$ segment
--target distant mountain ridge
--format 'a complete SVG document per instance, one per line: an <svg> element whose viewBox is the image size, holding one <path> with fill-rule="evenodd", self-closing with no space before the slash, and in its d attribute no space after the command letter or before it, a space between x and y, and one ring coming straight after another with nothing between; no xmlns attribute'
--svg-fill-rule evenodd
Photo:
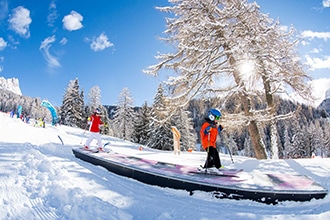
<svg viewBox="0 0 330 220"><path fill-rule="evenodd" d="M325 98L327 99L323 100L321 104L320 104L318 108L323 109L326 111L329 116L330 116L330 98Z"/></svg>
<svg viewBox="0 0 330 220"><path fill-rule="evenodd" d="M18 95L22 95L21 88L20 90L19 84L19 80L17 78L13 78L5 79L4 77L0 77L0 89L3 90L12 92Z"/></svg>
<svg viewBox="0 0 330 220"><path fill-rule="evenodd" d="M328 89L325 94L325 98L318 107L318 108L323 109L327 112L328 116L330 116L330 89Z"/></svg>

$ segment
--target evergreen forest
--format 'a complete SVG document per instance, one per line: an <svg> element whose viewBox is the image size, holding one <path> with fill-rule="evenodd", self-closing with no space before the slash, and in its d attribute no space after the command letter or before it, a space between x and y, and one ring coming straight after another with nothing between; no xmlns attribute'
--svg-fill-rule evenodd
<svg viewBox="0 0 330 220"><path fill-rule="evenodd" d="M79 80L70 81L63 97L62 106L56 107L59 118L58 126L64 125L86 129L88 117L96 106L102 109L102 119L106 125L102 129L102 134L112 136L162 150L173 150L173 138L170 126L176 126L181 132L180 146L183 151L190 149L200 150L199 130L209 109L215 107L219 108L224 116L228 113L240 112L239 106L240 98L233 99L224 105L221 99L200 100L196 99L192 100L186 109L179 109L173 113L162 85L160 84L154 96L154 102L149 105L145 103L141 107L133 106L133 98L128 89L124 88L118 97L118 102L116 106L102 105L98 103L85 102L84 92L79 89ZM327 109L316 108L276 97L278 115L284 112L295 112L290 118L279 120L277 124L279 139L279 158L309 158L313 156L330 157L330 122ZM230 123L228 128L224 124L224 130L220 134L217 145L220 152L227 153L229 149L233 155L242 155L255 158L247 126L239 122L235 126L235 121ZM52 120L51 115L47 108L42 107L40 98L33 98L25 96L20 96L8 91L1 91L0 102L0 110L4 112L16 111L19 104L23 107L22 115L34 119L45 118L49 124ZM260 125L262 136L266 146L266 152L270 152L270 133L269 124ZM257 110L263 108L264 100L255 98L253 103ZM96 100L100 100L100 89L96 92L92 89L88 97L96 97Z"/></svg>

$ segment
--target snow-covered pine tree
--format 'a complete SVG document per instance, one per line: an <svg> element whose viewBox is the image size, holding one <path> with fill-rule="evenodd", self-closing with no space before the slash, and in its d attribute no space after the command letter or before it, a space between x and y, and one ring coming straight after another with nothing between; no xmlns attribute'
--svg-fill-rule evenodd
<svg viewBox="0 0 330 220"><path fill-rule="evenodd" d="M284 148L282 154L283 152L283 158L288 158L288 153L291 151L292 147L289 131L289 126L285 124L284 126L283 137L283 142Z"/></svg>
<svg viewBox="0 0 330 220"><path fill-rule="evenodd" d="M307 143L306 144L304 143L308 141L307 140L305 136L305 130L306 128L305 123L300 123L300 121L298 120L292 120L292 125L291 123L292 130L292 134L291 143L290 147L292 148L287 149L287 157L290 158L301 158L306 157L306 152L305 147Z"/></svg>
<svg viewBox="0 0 330 220"><path fill-rule="evenodd" d="M79 127L81 128L83 128L86 126L84 126L86 121L85 120L86 112L84 111L85 107L84 98L84 90L81 90L80 93L80 98L79 100L80 106L79 110L80 108L81 113L80 115L81 119L79 123Z"/></svg>
<svg viewBox="0 0 330 220"><path fill-rule="evenodd" d="M180 146L186 150L190 149L188 148L194 149L196 148L196 144L197 136L193 128L193 123L191 115L191 113L185 109L181 108L179 108L176 113L172 116L171 121L172 125L176 127L180 132L181 133Z"/></svg>
<svg viewBox="0 0 330 220"><path fill-rule="evenodd" d="M305 143L306 157L311 157L313 153L316 153L316 149L319 149L322 144L321 137L322 131L319 126L317 120L316 125L312 120L308 126L307 125L306 131L306 135L305 135L308 141L309 142Z"/></svg>
<svg viewBox="0 0 330 220"><path fill-rule="evenodd" d="M253 158L255 156L254 153L254 152L251 145L251 141L250 137L247 137L244 141L244 156L251 157Z"/></svg>
<svg viewBox="0 0 330 220"><path fill-rule="evenodd" d="M150 131L149 126L151 118L150 111L151 111L146 101L142 106L142 107L136 115L136 120L134 120L134 131L132 135L132 141L139 144L146 145L148 140L149 140L150 135Z"/></svg>
<svg viewBox="0 0 330 220"><path fill-rule="evenodd" d="M86 119L93 113L96 108L99 108L101 112L101 119L104 123L104 127L103 125L100 129L102 134L108 134L110 133L109 129L110 129L109 123L110 125L110 118L109 120L107 109L102 106L101 97L101 90L98 86L94 86L89 90L88 97L88 104L85 108L85 113L84 118L86 118Z"/></svg>
<svg viewBox="0 0 330 220"><path fill-rule="evenodd" d="M111 121L108 114L107 108L106 108L102 105L100 105L99 108L101 112L101 119L104 124L100 129L101 130L101 134L105 134L108 135L113 134L113 131L109 129L112 129L110 123L111 125Z"/></svg>
<svg viewBox="0 0 330 220"><path fill-rule="evenodd" d="M168 103L164 94L164 90L162 84L159 84L154 100L151 113L151 119L149 127L150 131L150 137L147 143L149 147L162 150L173 150L173 135L171 129L171 122L169 117L171 114L166 107L167 107Z"/></svg>
<svg viewBox="0 0 330 220"><path fill-rule="evenodd" d="M118 98L117 106L116 111L114 115L114 128L115 126L114 136L115 136L122 139L130 141L131 139L134 128L135 113L133 104L134 104L133 98L130 93L129 88L125 87L120 94Z"/></svg>
<svg viewBox="0 0 330 220"><path fill-rule="evenodd" d="M229 149L233 156L234 155L238 155L238 148L236 143L234 139L232 134L229 134L229 135L225 133L223 133L222 136L224 136L225 141L224 145L225 143Z"/></svg>
<svg viewBox="0 0 330 220"><path fill-rule="evenodd" d="M62 104L60 110L61 122L62 124L74 127L80 127L83 123L82 124L83 119L82 116L83 108L84 104L83 93L79 93L79 82L77 77L75 80L71 80L68 85L65 93L63 99Z"/></svg>
<svg viewBox="0 0 330 220"><path fill-rule="evenodd" d="M43 107L41 107L41 102L40 98L35 98L30 104L28 111L29 113L30 111L30 115L29 116L34 119L38 119L43 115L45 114ZM52 118L51 117L50 115L48 119Z"/></svg>
<svg viewBox="0 0 330 220"><path fill-rule="evenodd" d="M33 98L26 96L19 95L7 90L0 89L0 111L7 112L14 110L16 113L18 105L21 105L23 109L22 114L27 116L30 118L35 119L44 118L49 122L53 119L48 109L45 108L41 106L41 101L39 97L35 98Z"/></svg>
<svg viewBox="0 0 330 220"><path fill-rule="evenodd" d="M322 133L323 139L322 144L323 142L323 147L322 145L321 149L318 149L318 155L324 157L330 157L330 121L327 117L325 120L324 118L324 124L323 128L324 128Z"/></svg>
<svg viewBox="0 0 330 220"><path fill-rule="evenodd" d="M88 97L88 105L91 111L91 112L88 113L92 113L94 109L101 106L102 105L101 100L101 91L99 87L98 86L94 86L89 90Z"/></svg>

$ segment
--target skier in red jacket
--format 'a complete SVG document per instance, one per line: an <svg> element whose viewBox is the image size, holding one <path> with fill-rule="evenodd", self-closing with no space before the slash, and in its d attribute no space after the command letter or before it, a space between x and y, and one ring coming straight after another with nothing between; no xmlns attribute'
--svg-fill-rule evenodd
<svg viewBox="0 0 330 220"><path fill-rule="evenodd" d="M205 121L202 126L200 130L201 143L203 148L207 151L207 158L205 163L204 168L210 168L214 167L218 170L221 166L221 163L218 151L217 152L216 143L218 133L224 128L219 124L218 126L218 120L219 120L221 116L221 112L217 109L211 109L208 113L208 117L205 118Z"/></svg>
<svg viewBox="0 0 330 220"><path fill-rule="evenodd" d="M88 122L90 125L89 129L90 133L90 135L86 141L85 146L84 148L88 150L89 148L90 150L90 144L93 139L96 139L98 143L98 150L100 151L104 151L104 149L102 147L102 142L100 132L100 126L103 126L103 122L101 120L100 114L100 110L101 109L97 108L94 110L94 114L92 115L88 118Z"/></svg>

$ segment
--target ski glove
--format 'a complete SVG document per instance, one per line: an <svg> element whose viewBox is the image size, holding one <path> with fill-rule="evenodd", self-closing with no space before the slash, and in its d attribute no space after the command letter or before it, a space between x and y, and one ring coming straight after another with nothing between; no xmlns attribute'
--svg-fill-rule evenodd
<svg viewBox="0 0 330 220"><path fill-rule="evenodd" d="M208 134L211 130L212 128L213 127L209 126L205 128L204 133L204 134Z"/></svg>
<svg viewBox="0 0 330 220"><path fill-rule="evenodd" d="M223 130L223 126L221 125L219 125L218 128L218 132L221 132Z"/></svg>

